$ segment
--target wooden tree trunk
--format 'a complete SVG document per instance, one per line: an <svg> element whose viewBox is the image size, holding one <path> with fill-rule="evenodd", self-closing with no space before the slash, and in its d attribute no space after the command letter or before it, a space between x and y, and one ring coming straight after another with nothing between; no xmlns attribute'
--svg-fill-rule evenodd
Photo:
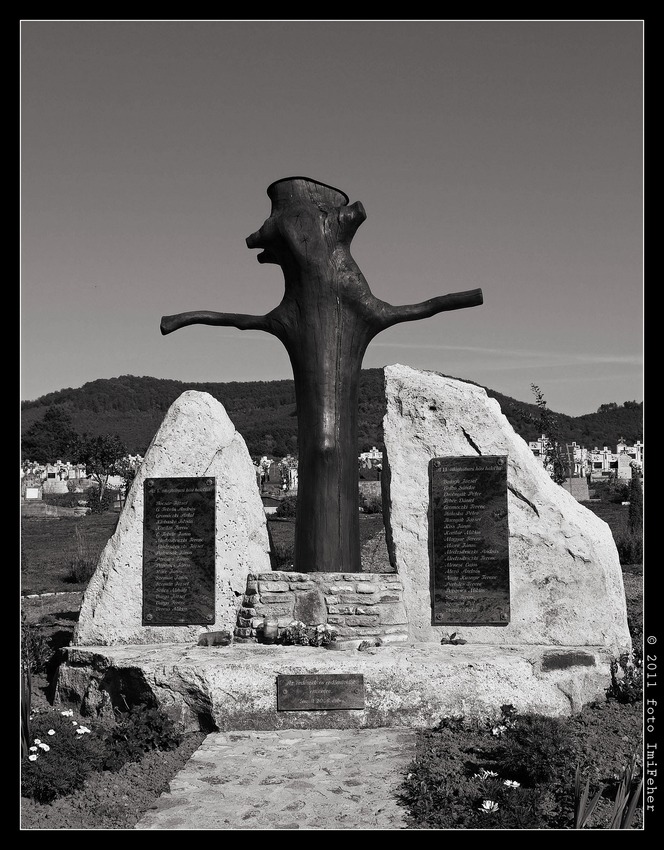
<svg viewBox="0 0 664 850"><path fill-rule="evenodd" d="M351 255L349 243L366 216L362 203L348 204L348 197L342 191L302 176L274 182L266 191L273 205L269 219L247 239L247 247L264 249L257 257L260 263L277 263L283 270L286 291L280 304L265 317L200 311L162 317L162 334L196 323L265 330L277 336L287 348L294 375L298 421L298 492L296 526L295 566L298 571L360 572L358 439L357 435L358 386L362 361L367 345L378 332L394 324L482 303L481 289L438 297L419 304L395 307L374 297Z"/></svg>

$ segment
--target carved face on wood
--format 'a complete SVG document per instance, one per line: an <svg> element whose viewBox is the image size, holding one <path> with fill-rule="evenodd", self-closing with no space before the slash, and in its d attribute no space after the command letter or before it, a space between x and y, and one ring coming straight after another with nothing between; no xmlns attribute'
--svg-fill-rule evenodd
<svg viewBox="0 0 664 850"><path fill-rule="evenodd" d="M267 193L272 202L271 214L260 229L246 239L247 247L265 249L256 257L260 263L276 263L285 270L295 267L299 269L328 264L339 250L347 250L354 233L367 216L360 201L348 206L348 195L335 188L304 177L293 177L278 181L268 188Z"/></svg>

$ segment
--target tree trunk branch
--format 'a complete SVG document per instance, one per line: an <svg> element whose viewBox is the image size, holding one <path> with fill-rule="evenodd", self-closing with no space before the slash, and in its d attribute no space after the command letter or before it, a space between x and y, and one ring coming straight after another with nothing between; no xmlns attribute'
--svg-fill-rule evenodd
<svg viewBox="0 0 664 850"><path fill-rule="evenodd" d="M377 311L377 318L381 330L399 323L430 317L444 311L456 310L483 304L483 296L481 288L437 297L416 304L397 306L391 305L384 302L381 310Z"/></svg>
<svg viewBox="0 0 664 850"><path fill-rule="evenodd" d="M165 316L161 318L160 329L163 336L186 326L196 324L205 324L215 326L235 327L241 330L255 329L274 333L271 322L267 316L259 316L244 314L223 313L211 311L192 311L183 313Z"/></svg>

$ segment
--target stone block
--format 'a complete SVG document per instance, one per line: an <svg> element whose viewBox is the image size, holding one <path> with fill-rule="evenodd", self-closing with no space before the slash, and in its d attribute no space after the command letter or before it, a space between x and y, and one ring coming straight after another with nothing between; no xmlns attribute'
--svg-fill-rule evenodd
<svg viewBox="0 0 664 850"><path fill-rule="evenodd" d="M324 595L320 588L315 586L310 590L296 591L293 612L294 619L301 621L308 625L317 625L325 623L328 618L327 608Z"/></svg>
<svg viewBox="0 0 664 850"><path fill-rule="evenodd" d="M429 462L437 457L506 456L509 536L509 582L511 621L505 626L464 626L463 633L470 644L605 646L617 655L631 648L621 568L616 547L608 525L552 480L524 441L514 431L496 401L475 385L398 365L385 367L386 414L384 418L383 503L388 505L387 540L391 561L403 583L410 638L419 642L439 641L450 626L433 626L430 592L429 531Z"/></svg>
<svg viewBox="0 0 664 850"><path fill-rule="evenodd" d="M270 569L269 543L264 510L255 481L255 471L245 443L219 402L206 392L186 391L172 404L148 449L128 494L115 531L103 551L85 593L72 641L73 645L97 645L194 642L205 628L233 630L249 575ZM206 625L142 626L144 481L154 478L197 478L203 476L215 479L215 588L214 621Z"/></svg>

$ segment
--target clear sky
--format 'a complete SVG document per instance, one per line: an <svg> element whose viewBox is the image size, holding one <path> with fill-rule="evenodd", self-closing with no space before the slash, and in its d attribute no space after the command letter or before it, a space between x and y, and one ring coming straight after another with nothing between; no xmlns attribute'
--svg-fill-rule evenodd
<svg viewBox="0 0 664 850"><path fill-rule="evenodd" d="M195 309L262 314L277 305L284 291L280 267L259 264L244 240L269 216L268 184L283 177L302 175L333 185L364 205L368 216L353 240L352 253L376 296L397 305L481 287L485 304L397 326L379 335L368 348L363 367L400 363L467 379L530 403L532 383L539 385L551 410L576 415L595 411L601 403L643 400L643 21L603 21L285 21L59 21L23 20L21 28L21 399L29 399L99 378L129 374L194 382L284 379L293 376L285 350L275 338L260 332L192 325L163 338L158 330L161 316Z"/></svg>

